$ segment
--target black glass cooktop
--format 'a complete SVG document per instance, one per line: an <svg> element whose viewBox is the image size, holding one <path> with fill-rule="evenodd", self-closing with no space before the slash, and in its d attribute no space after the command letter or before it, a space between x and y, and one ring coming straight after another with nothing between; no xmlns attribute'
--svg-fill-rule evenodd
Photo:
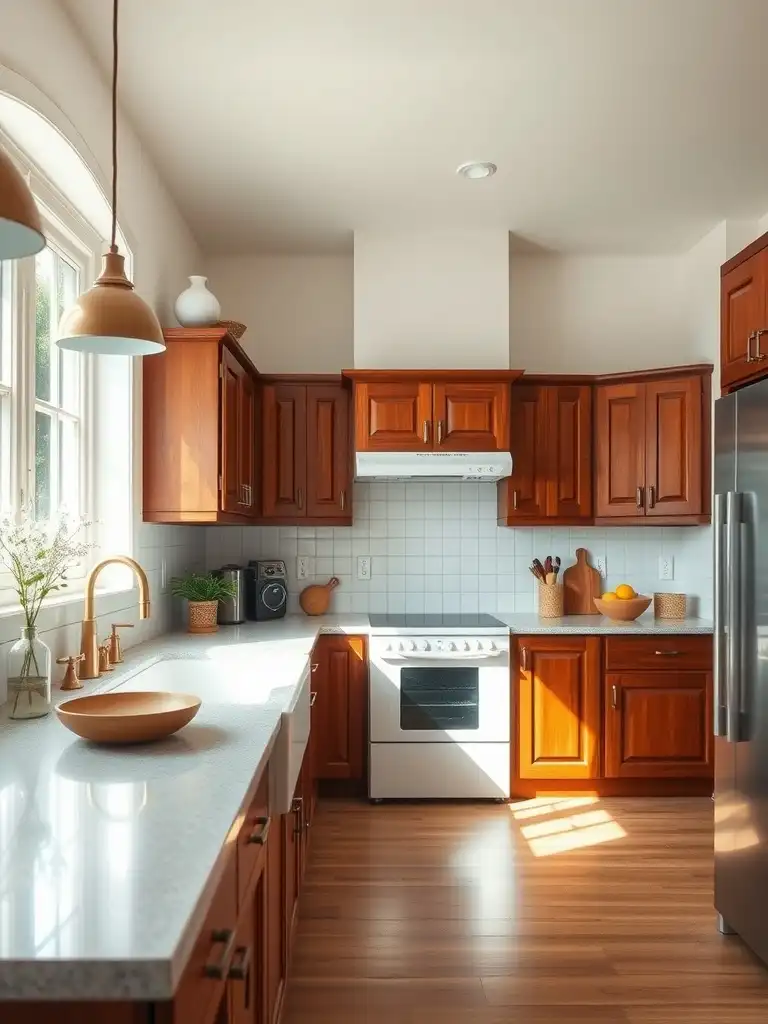
<svg viewBox="0 0 768 1024"><path fill-rule="evenodd" d="M459 631L467 629L486 628L496 628L507 629L503 623L490 614L459 614L369 614L371 628L404 629L411 629L450 628Z"/></svg>

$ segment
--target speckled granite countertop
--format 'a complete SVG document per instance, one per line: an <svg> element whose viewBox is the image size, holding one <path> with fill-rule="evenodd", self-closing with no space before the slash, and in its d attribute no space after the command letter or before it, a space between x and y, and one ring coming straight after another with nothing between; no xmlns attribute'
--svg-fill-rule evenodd
<svg viewBox="0 0 768 1024"><path fill-rule="evenodd" d="M128 650L125 663L100 680L86 684L80 695L118 687L192 690L204 699L198 715L185 730L161 743L124 749L95 747L78 739L52 716L28 722L14 722L0 716L0 999L165 999L172 995L219 878L220 852L242 805L267 760L280 728L280 714L290 703L318 631L368 630L367 615L308 618L295 616L276 622L225 628L211 638L174 635ZM132 676L159 661L168 673L153 671L155 683L144 687ZM56 690L57 701L71 696Z"/></svg>
<svg viewBox="0 0 768 1024"><path fill-rule="evenodd" d="M655 619L652 614L645 614L632 622L617 622L598 615L571 615L556 619L541 618L536 613L495 613L498 618L510 627L511 633L524 634L574 634L619 636L628 635L670 635L711 634L713 630L712 622L705 619L694 618L681 620Z"/></svg>

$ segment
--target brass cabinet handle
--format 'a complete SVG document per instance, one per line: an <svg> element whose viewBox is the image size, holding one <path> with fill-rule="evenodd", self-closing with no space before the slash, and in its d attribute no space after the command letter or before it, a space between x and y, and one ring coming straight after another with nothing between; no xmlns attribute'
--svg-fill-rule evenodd
<svg viewBox="0 0 768 1024"><path fill-rule="evenodd" d="M443 420L438 420L436 424L436 432L437 444L441 444L443 437Z"/></svg>
<svg viewBox="0 0 768 1024"><path fill-rule="evenodd" d="M747 343L746 356L745 362L749 363L754 361L752 353L752 343L756 338L755 332L752 332L748 337Z"/></svg>
<svg viewBox="0 0 768 1024"><path fill-rule="evenodd" d="M340 493L340 507L341 511L345 511L346 501L346 493L343 488Z"/></svg>
<svg viewBox="0 0 768 1024"><path fill-rule="evenodd" d="M640 485L636 489L636 507L639 509L643 508L643 489Z"/></svg>
<svg viewBox="0 0 768 1024"><path fill-rule="evenodd" d="M260 826L259 830L251 833L247 840L248 844L265 845L267 841L271 825L271 817L260 816L256 818L256 824Z"/></svg>
<svg viewBox="0 0 768 1024"><path fill-rule="evenodd" d="M514 512L518 510L518 489L513 489L512 500L513 508Z"/></svg>
<svg viewBox="0 0 768 1024"><path fill-rule="evenodd" d="M252 494L252 487L249 483L245 485L246 490L246 494L247 504L249 508L253 505Z"/></svg>
<svg viewBox="0 0 768 1024"><path fill-rule="evenodd" d="M203 972L206 977L220 980L225 978L228 972L233 954L235 938L235 932L231 929L216 929L211 932L212 947L222 946L221 956L213 962L209 961L204 965Z"/></svg>
<svg viewBox="0 0 768 1024"><path fill-rule="evenodd" d="M303 831L303 798L297 797L293 799L292 810L296 818L293 831L294 835L301 835Z"/></svg>
<svg viewBox="0 0 768 1024"><path fill-rule="evenodd" d="M618 707L618 689L615 684L611 686L611 706L615 711Z"/></svg>
<svg viewBox="0 0 768 1024"><path fill-rule="evenodd" d="M245 947L241 946L236 948L235 955L237 962L233 962L227 975L231 979L245 982L245 988L243 1001L245 1010L248 1010L250 1006L250 973L251 951L250 947Z"/></svg>
<svg viewBox="0 0 768 1024"><path fill-rule="evenodd" d="M528 671L528 650L526 646L522 646L520 650L521 662L521 667L523 671Z"/></svg>
<svg viewBox="0 0 768 1024"><path fill-rule="evenodd" d="M310 696L310 707L314 707L317 697L317 691L311 691Z"/></svg>
<svg viewBox="0 0 768 1024"><path fill-rule="evenodd" d="M682 653L677 650L661 651L663 650L657 650L654 652L656 656L678 656Z"/></svg>
<svg viewBox="0 0 768 1024"><path fill-rule="evenodd" d="M300 486L297 490L297 504L299 509L303 509L303 505L304 499L303 494L303 490Z"/></svg>
<svg viewBox="0 0 768 1024"><path fill-rule="evenodd" d="M319 663L312 663L311 666L311 672L314 674L319 667Z"/></svg>
<svg viewBox="0 0 768 1024"><path fill-rule="evenodd" d="M754 332L755 348L755 353L752 361L765 361L766 355L762 353L760 339L762 335L768 333L768 329L761 329Z"/></svg>
<svg viewBox="0 0 768 1024"><path fill-rule="evenodd" d="M653 485L649 485L647 491L648 489L648 503L647 505L648 509L654 509L656 502L655 493L655 489Z"/></svg>
<svg viewBox="0 0 768 1024"><path fill-rule="evenodd" d="M425 444L429 443L429 421L424 420L422 433L423 443Z"/></svg>

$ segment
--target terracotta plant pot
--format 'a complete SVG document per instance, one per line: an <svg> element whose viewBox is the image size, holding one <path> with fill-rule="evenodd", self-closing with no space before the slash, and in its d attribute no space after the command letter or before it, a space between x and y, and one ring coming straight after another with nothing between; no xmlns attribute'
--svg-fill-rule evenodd
<svg viewBox="0 0 768 1024"><path fill-rule="evenodd" d="M218 601L188 601L188 632L195 634L207 634L216 632L218 628L217 621Z"/></svg>

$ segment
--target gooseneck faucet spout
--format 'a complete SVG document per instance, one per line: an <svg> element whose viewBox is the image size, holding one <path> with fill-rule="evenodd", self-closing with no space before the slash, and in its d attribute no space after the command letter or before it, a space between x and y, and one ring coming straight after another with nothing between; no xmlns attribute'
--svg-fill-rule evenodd
<svg viewBox="0 0 768 1024"><path fill-rule="evenodd" d="M95 586L97 578L104 567L110 564L122 564L132 569L137 580L139 592L139 619L148 619L150 612L149 583L145 571L135 560L127 556L117 555L105 559L92 568L88 576L86 582L81 639L81 652L83 657L80 679L89 679L98 678L100 674L98 653L97 624L95 614Z"/></svg>

